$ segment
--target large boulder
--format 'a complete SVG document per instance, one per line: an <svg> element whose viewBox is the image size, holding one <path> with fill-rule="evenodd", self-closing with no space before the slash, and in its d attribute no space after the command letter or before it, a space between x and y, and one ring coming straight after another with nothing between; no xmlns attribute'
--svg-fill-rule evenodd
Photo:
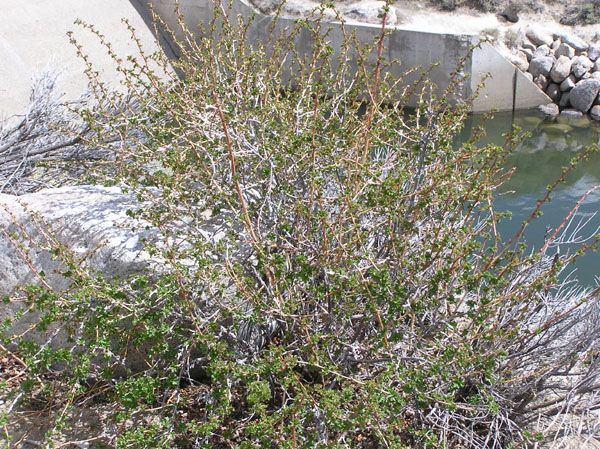
<svg viewBox="0 0 600 449"><path fill-rule="evenodd" d="M580 80L570 92L570 102L573 108L586 114L593 104L600 90L600 80L593 79Z"/></svg>
<svg viewBox="0 0 600 449"><path fill-rule="evenodd" d="M377 24L381 23L384 15L384 11L387 7L386 2L379 0L365 0L354 3L352 3L342 9L344 15L347 19L363 22ZM389 6L386 18L386 24L391 26L396 24L398 21L396 10L393 6Z"/></svg>
<svg viewBox="0 0 600 449"><path fill-rule="evenodd" d="M548 77L553 67L554 63L554 58L550 56L544 56L540 57L534 57L531 61L529 68L529 72L535 77L542 75Z"/></svg>
<svg viewBox="0 0 600 449"><path fill-rule="evenodd" d="M567 44L572 47L579 52L588 51L589 45L587 42L575 35L570 33L561 33L557 35L561 40L562 42Z"/></svg>
<svg viewBox="0 0 600 449"><path fill-rule="evenodd" d="M545 105L540 105L538 108L539 111L546 116L551 117L555 117L559 115L560 111L558 106L554 103L550 103Z"/></svg>
<svg viewBox="0 0 600 449"><path fill-rule="evenodd" d="M526 36L534 45L539 46L544 44L548 46L552 45L554 40L553 35L545 31L535 27L529 27L526 31Z"/></svg>
<svg viewBox="0 0 600 449"><path fill-rule="evenodd" d="M578 78L582 78L585 74L591 70L594 65L590 59L585 56L578 56L572 59L571 70L573 75Z"/></svg>
<svg viewBox="0 0 600 449"><path fill-rule="evenodd" d="M568 57L564 56L560 56L555 63L550 73L550 76L553 82L560 83L566 79L569 75L571 71L571 61Z"/></svg>
<svg viewBox="0 0 600 449"><path fill-rule="evenodd" d="M152 258L144 251L143 240L153 235L146 224L132 218L129 211L139 208L139 204L132 195L123 194L117 187L108 188L96 186L78 186L43 190L36 193L19 196L0 194L0 297L16 294L19 288L32 284L44 284L47 288L58 291L67 288L72 281L64 274L67 270L53 255L53 240L69 249L81 264L114 279L127 277L150 266ZM17 301L0 307L0 322L16 317L23 304ZM26 314L16 320L8 331L21 333L30 327L36 316ZM29 337L40 342L44 336L33 333ZM54 344L62 345L60 337Z"/></svg>
<svg viewBox="0 0 600 449"><path fill-rule="evenodd" d="M557 102L560 100L561 96L561 92L559 88L559 85L554 83L550 83L547 87L545 92L552 101Z"/></svg>

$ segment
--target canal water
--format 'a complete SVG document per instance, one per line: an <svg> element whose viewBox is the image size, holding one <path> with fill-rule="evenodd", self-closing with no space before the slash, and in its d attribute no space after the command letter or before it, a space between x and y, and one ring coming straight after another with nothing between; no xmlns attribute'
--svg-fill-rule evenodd
<svg viewBox="0 0 600 449"><path fill-rule="evenodd" d="M600 143L600 124L584 119L554 122L546 121L534 113L499 113L485 123L486 135L481 144L491 143L502 145L504 141L503 135L509 132L513 124L532 134L523 141L509 158L507 166L515 170L511 179L502 186L497 196L496 209L512 211L512 218L501 223L500 231L505 238L510 237L530 215L535 206L536 200L542 198L548 185L560 176L561 168L568 165L572 158L584 151L587 146ZM533 248L538 248L543 244L544 238L549 229L556 229L583 195L591 188L600 183L600 153L596 153L578 167L554 193L551 202L542 208L543 215L530 225L525 234L526 241ZM591 219L582 234L588 235L600 232L600 189L588 196L575 215L575 221ZM577 261L574 274L583 285L593 286L600 282L600 252L588 254ZM468 138L474 125L481 122L482 118L476 115L469 118L460 140ZM572 247L559 248L561 255L574 251Z"/></svg>

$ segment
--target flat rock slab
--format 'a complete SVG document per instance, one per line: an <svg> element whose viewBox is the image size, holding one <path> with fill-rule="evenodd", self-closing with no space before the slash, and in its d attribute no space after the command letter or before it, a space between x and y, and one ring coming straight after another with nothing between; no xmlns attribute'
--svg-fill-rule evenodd
<svg viewBox="0 0 600 449"><path fill-rule="evenodd" d="M0 297L18 294L18 289L28 285L45 283L48 288L59 291L68 287L71 281L63 275L65 268L51 253L56 246L53 240L70 249L73 256L77 258L82 266L88 266L110 278L123 278L149 267L152 258L144 251L143 238L150 238L152 233L145 224L129 216L128 211L139 208L140 204L130 195L125 194L116 187L108 188L96 186L77 186L43 190L22 196L0 195ZM23 305L19 300L0 307L0 321L14 318ZM37 318L28 314L13 322L9 333L21 333L28 328ZM33 339L39 340L34 334Z"/></svg>

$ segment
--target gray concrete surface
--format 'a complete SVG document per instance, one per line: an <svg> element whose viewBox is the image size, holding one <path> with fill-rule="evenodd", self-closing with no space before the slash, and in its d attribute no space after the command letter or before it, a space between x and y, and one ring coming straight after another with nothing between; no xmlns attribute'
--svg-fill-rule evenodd
<svg viewBox="0 0 600 449"><path fill-rule="evenodd" d="M67 32L72 31L89 54L90 59L101 72L101 76L104 81L117 85L119 80L112 61L94 36L73 24L79 18L93 24L110 40L119 55L137 54L137 50L130 38L129 32L120 19L127 18L136 30L144 45L151 51L156 51L159 47L147 24L129 0L1 0L0 5L0 120L15 114L21 114L27 106L33 77L48 69L57 70L61 73L60 84L67 100L76 98L86 90L87 80L84 74L84 64L76 55L75 47L69 43Z"/></svg>

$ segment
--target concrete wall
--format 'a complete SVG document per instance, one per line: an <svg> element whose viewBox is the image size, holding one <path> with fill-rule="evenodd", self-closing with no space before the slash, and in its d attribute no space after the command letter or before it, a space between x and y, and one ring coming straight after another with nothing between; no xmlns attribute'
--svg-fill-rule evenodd
<svg viewBox="0 0 600 449"><path fill-rule="evenodd" d="M492 46L487 42L474 50L471 63L471 92L479 92L473 103L473 110L477 112L489 111L493 109L501 111L517 109L528 109L552 102L552 100ZM485 83L482 88L478 88L485 79Z"/></svg>
<svg viewBox="0 0 600 449"><path fill-rule="evenodd" d="M101 73L101 78L108 83L119 84L114 64L96 38L72 23L78 18L94 24L111 42L119 55L138 54L127 29L120 19L127 18L136 29L144 44L151 51L159 50L159 46L143 19L128 0L0 0L0 121L12 115L23 113L28 104L32 78L48 68L54 68L61 73L60 85L67 99L75 99L86 90L87 80L84 74L84 64L77 58L74 46L70 44L66 32L73 31Z"/></svg>
<svg viewBox="0 0 600 449"><path fill-rule="evenodd" d="M0 84L0 119L23 112L27 104L32 77L49 65L59 68L63 72L62 83L66 99L74 98L84 92L87 80L83 73L84 67L66 36L67 31L75 31L77 37L101 72L102 79L117 85L119 79L114 69L114 65L95 37L73 25L75 18L81 18L95 25L112 43L117 53L123 56L137 53L121 20L127 17L137 30L145 46L151 51L158 49L159 44L150 31L149 5L153 7L174 29L178 28L174 0L3 0L0 21ZM490 45L485 44L465 63L464 72L471 79L466 79L453 101L469 98L487 72L493 75L481 89L472 109L477 112L493 109L504 110L530 108L550 102L548 98ZM391 72L396 79L412 68L428 69L428 78L439 87L438 94L449 84L450 76L477 40L476 36L436 34L397 28L391 31L386 43L386 58L401 61ZM280 34L295 23L290 19L276 19L256 13L244 0L234 0L230 15L246 17L257 14L248 34L249 40L264 41L271 29ZM187 26L198 31L198 23L209 23L213 11L213 0L179 0ZM346 32L355 32L360 42L367 43L376 40L380 32L380 26L365 24L346 24ZM338 51L343 39L341 24L331 23L329 40ZM313 38L306 31L295 37L295 46L301 52L308 52ZM412 83L420 74L415 73L405 78L405 84ZM170 53L169 40L161 39L162 49ZM414 105L417 99L413 96L407 103ZM372 64L376 57L372 54Z"/></svg>
<svg viewBox="0 0 600 449"><path fill-rule="evenodd" d="M494 109L499 110L530 109L552 101L520 72L490 44L482 44L465 63L464 72L470 79L465 82L451 101L463 100L471 97L474 92L479 92L473 103L473 112L482 112ZM409 69L418 68L428 70L428 78L439 87L437 93L441 94L450 82L450 74L456 71L459 64L473 46L478 43L478 36L470 35L438 34L404 29L399 27L391 30L386 42L386 57L390 60L397 60L401 63L394 67L391 74L396 78L403 76ZM208 24L212 15L212 0L180 0L179 4L187 26L193 30L198 30L198 24ZM280 33L287 27L293 26L294 20L281 18L273 28L273 18L259 14L248 32L249 39L266 40L268 31L272 29ZM152 6L173 29L178 29L175 13L175 0L140 0L148 7ZM380 25L362 24L345 24L346 33L356 32L360 41L366 43L376 41L380 32ZM232 16L239 15L246 18L257 13L243 0L233 0ZM342 40L342 27L338 24L331 24L329 39L334 47L339 50ZM301 34L296 39L296 47L302 52L308 52L312 42L308 34ZM406 77L406 84L411 83L419 77L420 72ZM417 98L413 96L407 102L412 106L416 105ZM480 86L483 78L487 77L484 85Z"/></svg>

